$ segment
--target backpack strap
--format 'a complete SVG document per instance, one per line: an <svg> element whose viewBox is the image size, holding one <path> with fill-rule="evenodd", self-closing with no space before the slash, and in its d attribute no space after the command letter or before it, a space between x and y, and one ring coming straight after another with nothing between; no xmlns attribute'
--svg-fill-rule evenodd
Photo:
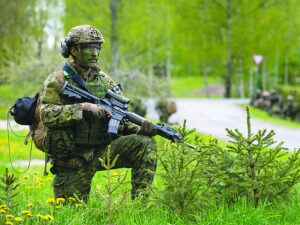
<svg viewBox="0 0 300 225"><path fill-rule="evenodd" d="M32 127L30 127L30 130L26 137L24 141L24 145L27 145L28 144L28 140L34 133L34 129L33 131Z"/></svg>
<svg viewBox="0 0 300 225"><path fill-rule="evenodd" d="M41 103L40 92L36 92L37 102L34 114L34 120L33 124L28 127L30 128L29 132L26 137L24 141L24 144L27 145L28 143L28 139L31 137L33 137L35 129L36 129L38 124L40 120L40 105Z"/></svg>

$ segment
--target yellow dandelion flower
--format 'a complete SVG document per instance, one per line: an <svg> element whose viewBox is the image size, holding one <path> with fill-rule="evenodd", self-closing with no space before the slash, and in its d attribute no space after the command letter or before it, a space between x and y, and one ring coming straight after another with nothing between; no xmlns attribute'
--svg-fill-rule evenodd
<svg viewBox="0 0 300 225"><path fill-rule="evenodd" d="M76 201L76 199L72 197L67 198L71 201Z"/></svg>
<svg viewBox="0 0 300 225"><path fill-rule="evenodd" d="M56 210L57 209L61 208L61 206L55 206Z"/></svg>
<svg viewBox="0 0 300 225"><path fill-rule="evenodd" d="M51 216L49 215L45 215L47 216L44 216L44 219L48 221L49 220L53 220L55 219Z"/></svg>
<svg viewBox="0 0 300 225"><path fill-rule="evenodd" d="M21 173L24 171L20 169L20 170L17 171Z"/></svg>
<svg viewBox="0 0 300 225"><path fill-rule="evenodd" d="M65 199L63 198L57 198L56 201L57 204L63 203L62 204L65 202Z"/></svg>
<svg viewBox="0 0 300 225"><path fill-rule="evenodd" d="M26 214L26 216L30 217L34 216L30 213Z"/></svg>
<svg viewBox="0 0 300 225"><path fill-rule="evenodd" d="M53 178L49 177L44 180L46 181L51 181L52 179Z"/></svg>
<svg viewBox="0 0 300 225"><path fill-rule="evenodd" d="M8 221L4 223L8 225L13 225L13 223L9 221Z"/></svg>
<svg viewBox="0 0 300 225"><path fill-rule="evenodd" d="M35 215L38 217L43 218L44 216L38 213L38 214Z"/></svg>
<svg viewBox="0 0 300 225"><path fill-rule="evenodd" d="M50 198L46 201L48 204L55 203L54 197L53 199L52 197Z"/></svg>
<svg viewBox="0 0 300 225"><path fill-rule="evenodd" d="M22 183L22 185L27 185L27 183Z"/></svg>
<svg viewBox="0 0 300 225"><path fill-rule="evenodd" d="M8 206L6 205L0 205L0 208L4 208Z"/></svg>
<svg viewBox="0 0 300 225"><path fill-rule="evenodd" d="M14 216L10 214L6 215L6 218L14 218Z"/></svg>
<svg viewBox="0 0 300 225"><path fill-rule="evenodd" d="M77 203L79 204L75 204L76 208L77 208L83 205L81 204Z"/></svg>
<svg viewBox="0 0 300 225"><path fill-rule="evenodd" d="M28 176L23 176L24 179L28 179L30 177Z"/></svg>
<svg viewBox="0 0 300 225"><path fill-rule="evenodd" d="M5 209L3 210L10 211L10 208L7 207L2 209Z"/></svg>
<svg viewBox="0 0 300 225"><path fill-rule="evenodd" d="M43 180L42 179L36 176L35 175L34 179L39 181Z"/></svg>
<svg viewBox="0 0 300 225"><path fill-rule="evenodd" d="M36 188L40 188L43 187L39 185L37 186L36 187Z"/></svg>
<svg viewBox="0 0 300 225"><path fill-rule="evenodd" d="M126 173L122 172L121 175L126 175Z"/></svg>
<svg viewBox="0 0 300 225"><path fill-rule="evenodd" d="M113 176L117 176L119 174L117 172L113 172L112 175Z"/></svg>
<svg viewBox="0 0 300 225"><path fill-rule="evenodd" d="M29 212L31 211L26 210L24 210L20 213L25 214L31 213Z"/></svg>
<svg viewBox="0 0 300 225"><path fill-rule="evenodd" d="M35 206L31 203L30 203L26 206L31 207Z"/></svg>
<svg viewBox="0 0 300 225"><path fill-rule="evenodd" d="M6 213L6 210L2 209L0 211L2 213Z"/></svg>
<svg viewBox="0 0 300 225"><path fill-rule="evenodd" d="M15 219L14 220L18 222L20 222L24 220L20 217L15 217Z"/></svg>
<svg viewBox="0 0 300 225"><path fill-rule="evenodd" d="M100 189L103 187L101 185L97 185L97 188Z"/></svg>
<svg viewBox="0 0 300 225"><path fill-rule="evenodd" d="M36 175L37 174L40 172L35 171L31 172Z"/></svg>

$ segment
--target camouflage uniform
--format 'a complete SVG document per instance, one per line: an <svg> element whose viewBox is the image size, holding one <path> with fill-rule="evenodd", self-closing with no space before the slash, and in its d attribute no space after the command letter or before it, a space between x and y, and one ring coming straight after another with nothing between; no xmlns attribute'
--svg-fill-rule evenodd
<svg viewBox="0 0 300 225"><path fill-rule="evenodd" d="M59 95L64 79L76 86L80 87L66 72L58 71L49 75L45 81L41 99L41 119L47 130L45 141L45 149L48 153L53 165L50 170L55 176L52 184L54 189L55 198L61 197L66 198L75 194L81 198L87 200L90 192L92 179L96 172L104 169L98 159L106 156L108 145L111 145L111 156L112 158L119 154L120 156L114 168L132 168L132 197L139 193L137 191L145 188L146 183L151 184L154 177L153 173L149 173L149 171L155 171L157 162L156 155L156 145L155 140L151 137L135 134L140 127L125 120L124 126L118 131L122 136L113 136L107 132L109 118L108 117L92 122L84 118L83 102L78 100L70 99ZM106 90L112 88L115 84L111 78L105 74L96 66L91 68L90 76L84 82L87 87L89 92L99 97L103 97ZM68 63L69 67L83 77L84 70L75 63Z"/></svg>
<svg viewBox="0 0 300 225"><path fill-rule="evenodd" d="M250 103L251 106L252 104L252 106L257 108L258 107L258 103L261 98L262 94L260 89L256 89L258 90L256 91L255 95L252 96Z"/></svg>
<svg viewBox="0 0 300 225"><path fill-rule="evenodd" d="M270 105L271 103L269 114L273 116L281 116L282 106L282 96L278 94L276 90L275 91L274 89L270 91Z"/></svg>
<svg viewBox="0 0 300 225"><path fill-rule="evenodd" d="M146 113L147 113L147 109L145 104L143 102L141 98L136 98L132 100L131 101L131 111L134 112L139 115L143 117L145 117Z"/></svg>
<svg viewBox="0 0 300 225"><path fill-rule="evenodd" d="M162 99L161 99L156 102L155 108L159 116L159 118L160 122L164 123L168 123L169 117L174 113L177 111L176 105L174 101L169 101Z"/></svg>
<svg viewBox="0 0 300 225"><path fill-rule="evenodd" d="M291 120L295 120L299 109L297 109L298 107L296 103L294 101L294 97L291 95L290 94L287 98L286 102L283 107L282 114L283 118L290 118Z"/></svg>

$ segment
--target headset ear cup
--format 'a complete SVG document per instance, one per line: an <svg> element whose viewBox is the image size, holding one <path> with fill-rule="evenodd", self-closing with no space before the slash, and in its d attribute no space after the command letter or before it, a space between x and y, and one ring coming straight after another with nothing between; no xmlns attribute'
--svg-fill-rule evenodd
<svg viewBox="0 0 300 225"><path fill-rule="evenodd" d="M61 43L61 53L64 58L68 58L70 54L68 46L66 42L64 41L62 42Z"/></svg>

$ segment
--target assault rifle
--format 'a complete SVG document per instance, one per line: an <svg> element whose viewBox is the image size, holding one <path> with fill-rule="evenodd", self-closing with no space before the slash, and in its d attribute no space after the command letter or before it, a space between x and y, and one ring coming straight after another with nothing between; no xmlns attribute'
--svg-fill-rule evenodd
<svg viewBox="0 0 300 225"><path fill-rule="evenodd" d="M60 94L67 97L82 100L96 104L100 104L110 111L113 116L111 118L108 125L108 133L117 134L119 125L121 121L125 118L137 125L141 126L145 118L142 117L128 110L128 105L130 100L124 97L119 95L111 90L107 90L106 97L101 97L99 98L65 81L64 85L61 90ZM173 142L177 141L181 142L182 136L174 130L169 125L164 123L160 124L156 124L152 123L152 126L156 128L159 135ZM194 148L196 147L186 143L189 147Z"/></svg>

